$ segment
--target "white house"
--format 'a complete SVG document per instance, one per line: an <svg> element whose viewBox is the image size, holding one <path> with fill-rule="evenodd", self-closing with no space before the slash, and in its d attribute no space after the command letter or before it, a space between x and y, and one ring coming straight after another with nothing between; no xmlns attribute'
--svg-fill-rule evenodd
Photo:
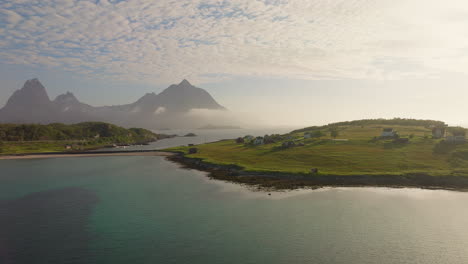
<svg viewBox="0 0 468 264"><path fill-rule="evenodd" d="M432 137L435 138L441 138L445 136L446 135L446 131L445 127L434 127L432 130Z"/></svg>
<svg viewBox="0 0 468 264"><path fill-rule="evenodd" d="M264 144L264 138L262 137L258 137L254 139L253 144L256 145L260 145Z"/></svg>
<svg viewBox="0 0 468 264"><path fill-rule="evenodd" d="M396 135L396 131L392 128L384 128L382 132L381 137L395 137Z"/></svg>

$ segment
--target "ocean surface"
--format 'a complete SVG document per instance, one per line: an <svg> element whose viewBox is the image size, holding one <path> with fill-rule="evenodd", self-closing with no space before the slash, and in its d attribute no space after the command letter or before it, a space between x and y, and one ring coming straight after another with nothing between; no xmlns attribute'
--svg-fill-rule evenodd
<svg viewBox="0 0 468 264"><path fill-rule="evenodd" d="M246 187L208 179L203 172L182 169L161 157L117 157L56 158L27 160L0 160L0 263L201 263L272 263L357 263L468 263L468 193L411 189L345 188L266 193L253 191Z"/></svg>

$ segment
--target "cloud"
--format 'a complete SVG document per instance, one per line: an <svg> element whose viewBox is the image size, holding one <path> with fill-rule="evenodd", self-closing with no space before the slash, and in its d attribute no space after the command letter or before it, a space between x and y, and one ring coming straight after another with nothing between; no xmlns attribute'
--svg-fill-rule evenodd
<svg viewBox="0 0 468 264"><path fill-rule="evenodd" d="M157 115L161 114L165 112L166 112L166 108L164 107L159 107L155 110L154 114Z"/></svg>
<svg viewBox="0 0 468 264"><path fill-rule="evenodd" d="M390 1L352 0L323 1L319 0L241 0L225 1L205 0L151 1L147 0L107 1L6 0L0 3L1 47L0 60L5 63L39 65L63 69L92 77L151 83L169 83L185 78L198 82L207 82L230 76L271 76L308 79L395 79L416 76L430 76L442 72L468 72L468 37L464 32L467 26L468 4L463 0L453 0L449 5L438 0Z"/></svg>
<svg viewBox="0 0 468 264"><path fill-rule="evenodd" d="M202 109L198 108L196 109L192 109L185 115L190 118L195 118L205 125L210 125L208 124L217 125L238 125L248 127L253 127L265 125L264 121L259 119L255 116L250 113L244 113L232 111L219 110L207 109Z"/></svg>
<svg viewBox="0 0 468 264"><path fill-rule="evenodd" d="M8 24L13 25L17 24L18 22L22 20L22 16L21 16L15 12L7 9L2 9L1 8L0 13L3 17L4 22Z"/></svg>

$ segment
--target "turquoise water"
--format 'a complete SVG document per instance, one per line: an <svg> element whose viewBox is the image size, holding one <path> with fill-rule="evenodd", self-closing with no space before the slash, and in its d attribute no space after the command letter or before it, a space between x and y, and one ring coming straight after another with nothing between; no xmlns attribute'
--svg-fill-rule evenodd
<svg viewBox="0 0 468 264"><path fill-rule="evenodd" d="M160 157L99 157L0 161L0 263L274 263L468 263L468 193L406 189L350 188L268 194L261 192L253 192L241 186L209 180L200 172L182 169Z"/></svg>

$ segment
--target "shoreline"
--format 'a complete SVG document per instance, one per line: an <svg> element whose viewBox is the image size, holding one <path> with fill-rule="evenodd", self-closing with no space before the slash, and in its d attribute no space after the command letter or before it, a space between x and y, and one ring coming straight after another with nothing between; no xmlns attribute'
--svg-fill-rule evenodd
<svg viewBox="0 0 468 264"><path fill-rule="evenodd" d="M10 160L31 159L54 158L82 157L95 157L118 156L161 156L166 157L174 155L174 153L154 150L150 150L148 151L106 151L84 152L56 152L38 153L22 154L0 155L0 160Z"/></svg>
<svg viewBox="0 0 468 264"><path fill-rule="evenodd" d="M327 187L374 187L399 188L415 188L433 190L445 190L463 192L468 192L468 177L464 176L432 176L425 174L391 175L324 175L300 174L277 172L263 172L245 171L243 168L236 165L222 165L205 162L198 158L190 158L186 157L181 153L174 153L174 155L167 156L166 159L180 165L184 168L197 170L207 172L207 178L230 182L257 188L258 190L269 191L279 191L303 189L317 189Z"/></svg>
<svg viewBox="0 0 468 264"><path fill-rule="evenodd" d="M293 173L275 172L265 172L245 171L242 167L235 165L222 165L205 162L198 158L188 158L184 154L157 150L138 150L134 151L108 151L86 152L55 152L22 154L0 155L0 160L42 159L47 158L125 156L159 156L166 157L166 160L179 164L182 168L189 169L193 169L207 173L208 178L242 185L264 191L283 191L303 189L317 189L329 187L333 188L344 187L374 187L399 188L415 188L433 190L445 190L463 192L468 192L468 177L464 176L432 176L424 174L400 175L319 175Z"/></svg>

